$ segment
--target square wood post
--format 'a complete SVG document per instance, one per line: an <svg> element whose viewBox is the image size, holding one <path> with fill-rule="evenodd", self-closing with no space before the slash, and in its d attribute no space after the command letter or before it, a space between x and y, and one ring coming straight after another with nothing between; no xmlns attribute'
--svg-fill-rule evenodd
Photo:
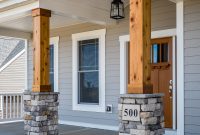
<svg viewBox="0 0 200 135"><path fill-rule="evenodd" d="M58 126L58 117L59 93L57 92L51 92L51 87L49 83L49 69L50 61L49 54L50 56L49 47L49 41L50 35L49 37L50 25L49 19L51 16L51 11L44 9L37 8L39 9L35 9L32 11L33 21L33 85L32 92L30 91L24 92L24 126L25 134L28 135L59 135Z"/></svg>
<svg viewBox="0 0 200 135"><path fill-rule="evenodd" d="M129 58L130 62L129 67L130 73L129 71L129 76L128 93L131 94L144 94L151 93L153 92L153 88L151 82L151 73L150 60L151 32L151 0L130 0L130 53Z"/></svg>
<svg viewBox="0 0 200 135"><path fill-rule="evenodd" d="M50 63L49 54L50 54L49 49L49 38L50 38L49 34L50 24L49 19L51 16L51 11L49 10L38 8L39 9L35 9L32 11L33 21L33 86L32 91L35 92L49 92L51 91L51 87L49 83L49 67Z"/></svg>

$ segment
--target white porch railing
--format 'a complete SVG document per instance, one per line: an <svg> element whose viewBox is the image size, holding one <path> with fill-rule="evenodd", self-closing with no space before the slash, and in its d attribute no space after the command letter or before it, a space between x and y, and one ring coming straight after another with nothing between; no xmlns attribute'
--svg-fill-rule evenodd
<svg viewBox="0 0 200 135"><path fill-rule="evenodd" d="M0 92L0 122L10 121L21 120L22 120L23 114L23 94L21 93L17 93L1 94Z"/></svg>

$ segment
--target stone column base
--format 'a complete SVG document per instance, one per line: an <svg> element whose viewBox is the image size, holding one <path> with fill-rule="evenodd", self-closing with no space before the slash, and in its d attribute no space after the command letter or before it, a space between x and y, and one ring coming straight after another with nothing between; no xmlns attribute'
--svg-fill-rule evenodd
<svg viewBox="0 0 200 135"><path fill-rule="evenodd" d="M24 125L25 134L28 135L57 135L59 134L58 129L58 105L59 105L58 101L58 97L59 93L53 92L43 92L39 93L31 92L25 92L24 95Z"/></svg>
<svg viewBox="0 0 200 135"><path fill-rule="evenodd" d="M163 94L125 94L127 95L122 95L119 99L119 103L118 107L119 113L119 118L120 122L119 127L119 135L162 135L165 133L164 126L164 122L163 101Z"/></svg>

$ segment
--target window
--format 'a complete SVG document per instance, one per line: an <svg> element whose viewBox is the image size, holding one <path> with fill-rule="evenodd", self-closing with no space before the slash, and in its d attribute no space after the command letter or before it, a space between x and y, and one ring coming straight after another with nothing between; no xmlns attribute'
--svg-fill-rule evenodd
<svg viewBox="0 0 200 135"><path fill-rule="evenodd" d="M151 59L152 63L159 63L160 61L160 45L158 44L153 44L152 47L151 52L152 50L152 56L153 54L152 59L152 61Z"/></svg>
<svg viewBox="0 0 200 135"><path fill-rule="evenodd" d="M79 82L78 86L79 90L79 104L84 103L99 104L99 61L98 63L99 57L99 52L98 54L99 48L99 39L90 39L92 40L87 40L79 41L79 76L78 80Z"/></svg>
<svg viewBox="0 0 200 135"><path fill-rule="evenodd" d="M73 43L73 56L72 58L73 64L73 110L85 111L104 112L105 112L105 34L106 32L104 28L103 30L99 30L81 33L75 34L72 35Z"/></svg>
<svg viewBox="0 0 200 135"><path fill-rule="evenodd" d="M50 75L50 81L51 87L51 91L54 91L54 46L52 43L50 46L50 71L49 69Z"/></svg>
<svg viewBox="0 0 200 135"><path fill-rule="evenodd" d="M50 38L50 59L49 57L50 61L50 68L49 73L50 77L51 91L58 92L58 51L59 37L54 37Z"/></svg>

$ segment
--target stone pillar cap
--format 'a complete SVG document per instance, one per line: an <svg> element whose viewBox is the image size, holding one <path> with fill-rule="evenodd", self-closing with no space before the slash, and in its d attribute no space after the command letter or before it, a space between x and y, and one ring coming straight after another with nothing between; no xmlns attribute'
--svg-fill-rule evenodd
<svg viewBox="0 0 200 135"><path fill-rule="evenodd" d="M34 92L30 91L26 91L22 94L27 95L31 95L29 94L34 95L50 95L61 94L58 92Z"/></svg>
<svg viewBox="0 0 200 135"><path fill-rule="evenodd" d="M123 98L153 98L162 97L165 95L162 93L156 93L152 94L121 94L120 97Z"/></svg>

